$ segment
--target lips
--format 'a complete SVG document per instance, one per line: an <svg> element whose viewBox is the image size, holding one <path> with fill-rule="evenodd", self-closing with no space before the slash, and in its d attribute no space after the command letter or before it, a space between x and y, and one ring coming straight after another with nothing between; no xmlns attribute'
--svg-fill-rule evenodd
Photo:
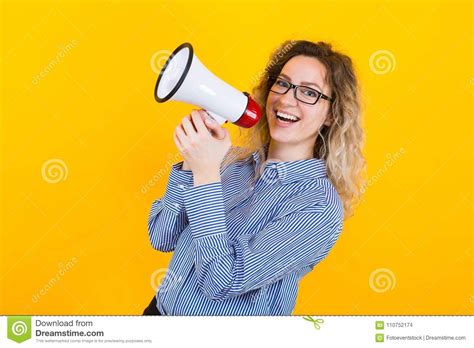
<svg viewBox="0 0 474 348"><path fill-rule="evenodd" d="M284 111L278 110L279 111L275 111L275 116L277 120L277 123L282 124L290 124L295 123L300 121L300 118L295 115L292 114Z"/></svg>

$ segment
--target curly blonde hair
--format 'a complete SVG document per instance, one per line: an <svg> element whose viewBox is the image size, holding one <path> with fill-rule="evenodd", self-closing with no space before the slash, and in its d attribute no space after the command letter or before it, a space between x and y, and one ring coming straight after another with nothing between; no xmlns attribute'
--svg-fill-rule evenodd
<svg viewBox="0 0 474 348"><path fill-rule="evenodd" d="M296 41L286 41L272 54L266 67L252 93L253 97L261 107L263 114L257 125L245 131L245 148L239 148L238 153L234 154L234 160L246 158L251 152L258 151L265 157L265 149L271 140L269 127L265 112L265 106L270 89L286 63L295 56L302 55L317 58L326 68L326 82L331 88L333 101L328 115L332 121L330 126L323 125L320 130L314 146L314 157L325 160L328 176L336 189L343 203L345 220L352 215L354 207L360 200L365 187L365 161L362 151L364 140L361 112L360 92L351 58L333 50L331 44L323 42L316 43L302 40Z"/></svg>

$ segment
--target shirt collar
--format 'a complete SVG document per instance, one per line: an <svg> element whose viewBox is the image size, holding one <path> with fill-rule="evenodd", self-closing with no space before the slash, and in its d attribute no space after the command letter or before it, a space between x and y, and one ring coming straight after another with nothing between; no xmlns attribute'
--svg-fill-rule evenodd
<svg viewBox="0 0 474 348"><path fill-rule="evenodd" d="M326 164L324 160L315 158L309 159L290 161L283 162L273 161L265 161L260 154L259 151L255 151L252 155L256 168L258 168L263 160L263 164L262 173L267 170L276 171L279 179L284 184L295 181L325 177L327 176L326 168Z"/></svg>

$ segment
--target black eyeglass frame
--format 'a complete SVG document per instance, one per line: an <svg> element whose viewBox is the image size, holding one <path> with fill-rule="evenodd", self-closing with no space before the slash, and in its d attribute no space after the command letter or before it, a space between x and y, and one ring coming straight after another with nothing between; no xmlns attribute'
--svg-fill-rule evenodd
<svg viewBox="0 0 474 348"><path fill-rule="evenodd" d="M276 93L282 95L287 93L290 89L294 89L294 98L303 103L310 105L315 105L320 99L324 99L330 102L334 102L334 98L332 98L328 96L317 90L307 86L297 85L293 84L285 79L280 77L277 77L272 84L272 86L270 89L271 92ZM310 103L302 100L297 97L297 89L299 88L301 87L314 91L318 96L315 102L314 103ZM281 80L287 83L288 83L289 86L285 92L277 92L273 90L272 89L274 85L278 80Z"/></svg>

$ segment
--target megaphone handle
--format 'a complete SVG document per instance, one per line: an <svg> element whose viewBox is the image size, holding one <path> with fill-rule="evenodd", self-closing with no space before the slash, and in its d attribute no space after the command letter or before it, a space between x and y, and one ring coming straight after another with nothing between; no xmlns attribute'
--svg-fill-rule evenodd
<svg viewBox="0 0 474 348"><path fill-rule="evenodd" d="M224 118L213 112L206 110L207 113L216 121L221 125L227 122L228 121Z"/></svg>

